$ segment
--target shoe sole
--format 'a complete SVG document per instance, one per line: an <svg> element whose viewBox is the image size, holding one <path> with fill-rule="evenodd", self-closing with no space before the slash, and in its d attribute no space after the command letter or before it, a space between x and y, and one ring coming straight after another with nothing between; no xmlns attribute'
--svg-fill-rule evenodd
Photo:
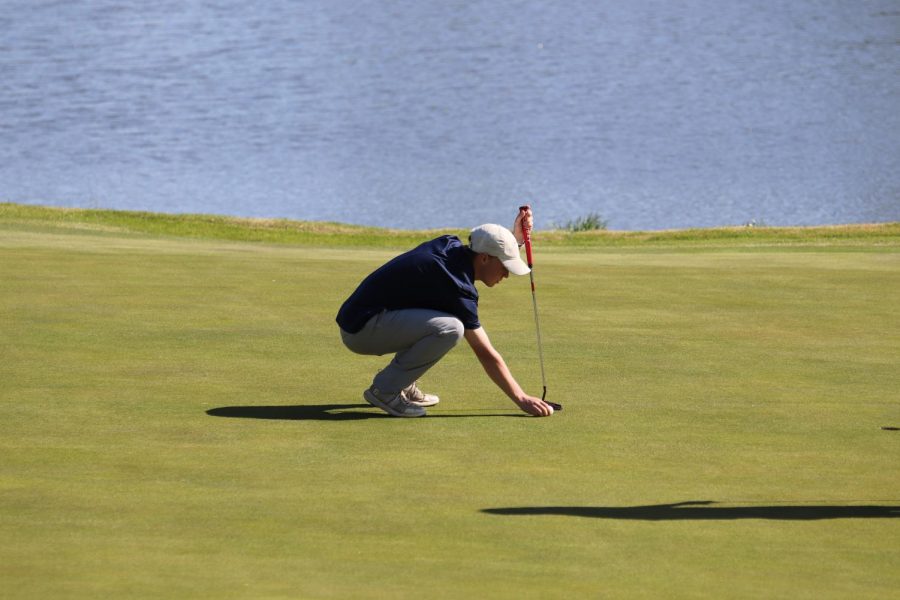
<svg viewBox="0 0 900 600"><path fill-rule="evenodd" d="M421 414L405 414L397 411L379 400L367 389L363 394L364 399L371 405L384 411L393 416L408 418L412 418L425 416L424 408Z"/></svg>
<svg viewBox="0 0 900 600"><path fill-rule="evenodd" d="M421 407L428 407L433 406L439 403L439 399L434 401L426 401L420 402L413 400L408 400L409 403Z"/></svg>

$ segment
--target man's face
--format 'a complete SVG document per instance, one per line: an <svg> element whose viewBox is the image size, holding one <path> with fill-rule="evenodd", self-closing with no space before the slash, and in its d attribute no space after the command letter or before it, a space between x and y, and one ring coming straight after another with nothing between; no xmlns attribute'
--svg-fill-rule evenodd
<svg viewBox="0 0 900 600"><path fill-rule="evenodd" d="M509 276L509 271L497 257L485 255L487 260L484 262L481 280L487 287L492 287Z"/></svg>

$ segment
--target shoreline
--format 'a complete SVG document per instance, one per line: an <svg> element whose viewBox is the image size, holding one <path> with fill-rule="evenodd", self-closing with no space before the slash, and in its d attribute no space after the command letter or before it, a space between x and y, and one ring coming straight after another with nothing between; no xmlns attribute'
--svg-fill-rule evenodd
<svg viewBox="0 0 900 600"><path fill-rule="evenodd" d="M0 203L0 228L28 229L127 235L139 235L265 243L284 245L314 245L348 247L406 247L442 234L453 234L464 238L468 231L459 229L404 230L329 222L301 221L286 219L252 218L199 214L178 214L100 209L65 208L13 203ZM900 247L900 222L772 227L766 226L735 226L644 231L600 230L574 232L562 230L535 230L535 242L548 247L598 248L611 247L653 247L680 245L741 247L746 246L850 247L857 246Z"/></svg>

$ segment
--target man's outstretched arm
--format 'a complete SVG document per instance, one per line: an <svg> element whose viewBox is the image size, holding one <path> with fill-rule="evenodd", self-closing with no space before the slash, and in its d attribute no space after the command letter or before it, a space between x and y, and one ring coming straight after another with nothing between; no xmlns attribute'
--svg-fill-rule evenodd
<svg viewBox="0 0 900 600"><path fill-rule="evenodd" d="M466 329L464 336L489 377L520 409L529 414L536 416L548 416L553 414L553 409L539 398L527 395L513 377L501 355L495 350L483 328L476 329Z"/></svg>

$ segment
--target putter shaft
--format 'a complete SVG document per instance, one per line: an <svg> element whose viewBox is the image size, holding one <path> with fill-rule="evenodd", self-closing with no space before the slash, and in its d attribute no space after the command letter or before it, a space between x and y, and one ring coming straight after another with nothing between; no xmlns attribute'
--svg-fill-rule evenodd
<svg viewBox="0 0 900 600"><path fill-rule="evenodd" d="M533 273L533 270L529 273L532 293L534 318L536 326L537 345L538 349L540 367L543 390L542 400L544 400L546 396L547 388L542 347L542 342L539 317L536 296Z"/></svg>
<svg viewBox="0 0 900 600"><path fill-rule="evenodd" d="M533 303L534 318L536 327L537 342L541 375L542 385L543 390L541 399L548 404L555 410L561 410L562 406L557 403L546 401L547 387L543 353L539 315L537 304L533 270L533 263L531 241L530 228L523 227L527 260L527 264L530 270L529 274L530 280ZM519 209L529 209L529 206L523 206Z"/></svg>

